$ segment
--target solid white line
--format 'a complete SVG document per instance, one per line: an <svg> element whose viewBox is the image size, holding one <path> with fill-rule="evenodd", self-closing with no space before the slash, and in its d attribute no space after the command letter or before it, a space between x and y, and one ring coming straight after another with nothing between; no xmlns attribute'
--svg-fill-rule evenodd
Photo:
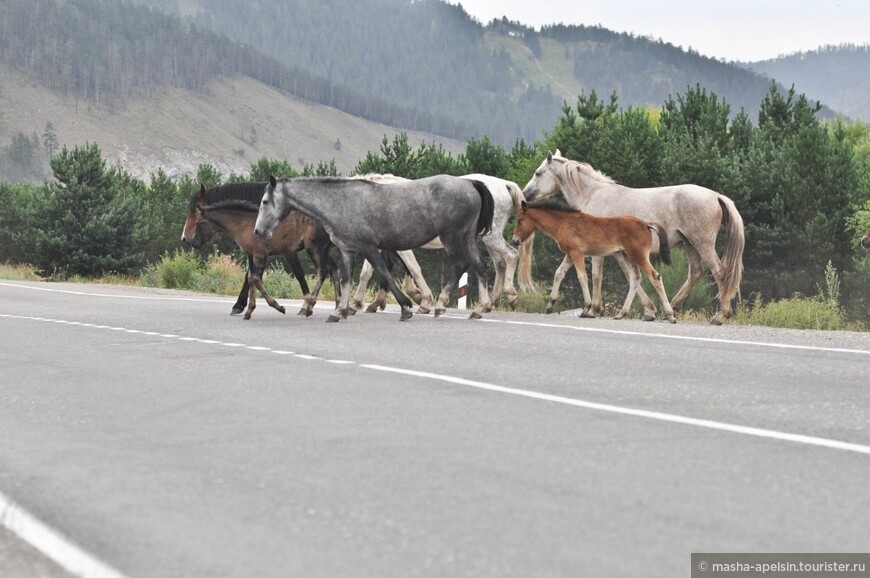
<svg viewBox="0 0 870 578"><path fill-rule="evenodd" d="M72 574L84 578L127 578L124 574L100 561L49 527L0 492L0 524Z"/></svg>
<svg viewBox="0 0 870 578"><path fill-rule="evenodd" d="M690 417L587 401L503 386L446 375L372 364L360 364L359 366L368 369L442 381L448 383L473 387L480 389L519 396L537 400L553 402L576 407L693 426L752 436L865 454L870 454L870 446L800 434L795 434ZM310 360L331 361L317 356L249 346L239 343L217 342L221 345L232 347L246 347L254 350L291 355L296 358ZM27 317L5 314L0 314L0 318L4 317L45 321L58 321L50 319ZM206 340L199 338L185 337L179 339L202 342ZM105 325L105 329L116 329Z"/></svg>
<svg viewBox="0 0 870 578"><path fill-rule="evenodd" d="M653 411L636 409L575 399L554 395L507 387L445 375L372 364L361 364L360 367L381 371L435 380L544 401L553 402L582 408L693 426L758 437L841 450L870 455L870 446L817 437L744 426Z"/></svg>
<svg viewBox="0 0 870 578"><path fill-rule="evenodd" d="M760 342L707 337L701 337L659 333L636 332L625 330L618 330L538 322L531 322L488 319L484 318L475 322L493 323L564 329L573 331L656 338L714 343L719 344L753 346L787 349L870 355L870 350L866 350L785 344L773 342Z"/></svg>

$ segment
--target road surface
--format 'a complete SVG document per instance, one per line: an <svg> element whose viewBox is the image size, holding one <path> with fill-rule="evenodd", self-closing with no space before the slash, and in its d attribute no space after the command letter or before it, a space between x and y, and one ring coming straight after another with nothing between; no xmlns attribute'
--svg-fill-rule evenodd
<svg viewBox="0 0 870 578"><path fill-rule="evenodd" d="M497 312L469 321L457 310L440 319L419 315L401 324L397 311L358 315L336 324L324 323L329 307L306 319L261 305L249 322L229 315L229 298L144 288L0 281L0 522L0 576L235 577L474 577L687 576L692 552L865 552L870 541L870 492L870 335L575 318ZM34 539L34 524L51 534Z"/></svg>

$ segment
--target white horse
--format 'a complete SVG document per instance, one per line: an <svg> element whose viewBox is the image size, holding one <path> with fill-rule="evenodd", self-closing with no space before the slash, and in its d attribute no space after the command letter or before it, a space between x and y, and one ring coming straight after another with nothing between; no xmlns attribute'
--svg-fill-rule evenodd
<svg viewBox="0 0 870 578"><path fill-rule="evenodd" d="M555 154L549 153L522 192L528 201L553 195L561 191L571 206L596 216L632 215L648 222L656 222L665 227L670 245L685 244L688 260L688 278L671 303L674 310L679 310L691 289L703 275L703 262L709 267L718 287L719 310L709 323L718 325L733 315L732 300L738 295L743 273L742 258L745 242L743 221L732 200L710 189L691 184L635 189L623 186L587 164L565 159L558 149ZM597 316L602 312L601 290L603 257L593 257L593 303L583 312L587 316ZM655 306L640 287L637 292L645 308L644 320L655 319ZM567 256L557 271L551 301L558 292L558 284L572 265ZM716 239L723 220L726 228L725 248L721 260L716 252ZM524 256L520 268L521 283L529 282L531 275L531 261ZM628 278L627 266L622 255L616 254L617 260ZM656 239L655 252L659 248Z"/></svg>
<svg viewBox="0 0 870 578"><path fill-rule="evenodd" d="M494 200L494 216L491 232L480 238L495 263L496 274L491 295L492 303L497 303L503 294L506 298L509 306L515 309L518 299L517 292L513 282L519 260L518 252L504 238L503 231L512 213L523 199L522 192L517 184L511 181L480 174L470 174L460 178L482 181L489 190ZM397 254L406 267L421 295L419 313L428 313L429 308L424 305L434 300L433 294L423 278L420 267L412 251L399 251ZM363 265L358 286L352 298L352 304L355 309L362 309L365 290L373 272L373 268L367 260ZM366 174L353 177L380 183L395 183L409 180L390 174ZM366 311L373 312L386 306L386 292L382 287ZM419 248L439 250L443 248L440 238L436 238ZM408 284L408 292L414 292L414 288Z"/></svg>

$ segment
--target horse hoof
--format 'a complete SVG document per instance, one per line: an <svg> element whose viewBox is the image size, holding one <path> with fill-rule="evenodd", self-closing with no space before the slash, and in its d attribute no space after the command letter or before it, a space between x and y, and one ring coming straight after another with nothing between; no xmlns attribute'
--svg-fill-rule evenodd
<svg viewBox="0 0 870 578"><path fill-rule="evenodd" d="M251 315L249 314L245 314L243 317L244 320L249 320L251 319Z"/></svg>
<svg viewBox="0 0 870 578"><path fill-rule="evenodd" d="M286 311L284 306L280 306L278 309L278 311L282 314L286 314Z"/></svg>
<svg viewBox="0 0 870 578"><path fill-rule="evenodd" d="M469 319L481 319L482 317L481 313L476 311L474 311L469 315Z"/></svg>
<svg viewBox="0 0 870 578"><path fill-rule="evenodd" d="M595 318L595 316L590 314L585 311L583 311L577 316L580 318Z"/></svg>
<svg viewBox="0 0 870 578"><path fill-rule="evenodd" d="M304 308L300 309L297 315L300 316L308 317L312 315L312 311L307 309L303 307Z"/></svg>
<svg viewBox="0 0 870 578"><path fill-rule="evenodd" d="M371 303L365 310L365 312L370 313L377 313L379 309L378 305L374 303Z"/></svg>
<svg viewBox="0 0 870 578"><path fill-rule="evenodd" d="M357 312L357 310L353 308L348 308L346 316L347 315L355 315Z"/></svg>
<svg viewBox="0 0 870 578"><path fill-rule="evenodd" d="M409 311L402 311L400 318L400 321L406 321L412 318L413 314L412 312L408 310Z"/></svg>
<svg viewBox="0 0 870 578"><path fill-rule="evenodd" d="M434 317L437 318L442 314L445 313L446 309L436 309L434 313Z"/></svg>
<svg viewBox="0 0 870 578"><path fill-rule="evenodd" d="M232 316L241 314L244 310L244 308L242 307L234 307L231 311L230 315Z"/></svg>
<svg viewBox="0 0 870 578"><path fill-rule="evenodd" d="M669 323L674 324L678 323L675 317L671 317L669 318L668 319Z"/></svg>
<svg viewBox="0 0 870 578"><path fill-rule="evenodd" d="M720 326L723 324L721 320L716 317L713 317L709 322L710 325Z"/></svg>
<svg viewBox="0 0 870 578"><path fill-rule="evenodd" d="M333 315L329 315L329 316L326 320L327 323L335 323L339 321L341 319L337 316Z"/></svg>
<svg viewBox="0 0 870 578"><path fill-rule="evenodd" d="M425 315L430 313L430 308L421 306L419 307L418 308L417 313L420 314Z"/></svg>
<svg viewBox="0 0 870 578"><path fill-rule="evenodd" d="M551 307L549 307L545 309L545 313L548 314L552 314L553 312L553 308Z"/></svg>
<svg viewBox="0 0 870 578"><path fill-rule="evenodd" d="M647 322L651 322L656 320L656 319L655 315L648 314L644 314L643 319L643 321Z"/></svg>

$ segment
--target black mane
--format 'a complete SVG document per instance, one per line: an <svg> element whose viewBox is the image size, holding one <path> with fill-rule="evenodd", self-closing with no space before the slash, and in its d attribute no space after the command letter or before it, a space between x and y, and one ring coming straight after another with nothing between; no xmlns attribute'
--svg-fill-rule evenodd
<svg viewBox="0 0 870 578"><path fill-rule="evenodd" d="M527 203L528 208L560 211L570 213L574 213L583 212L570 206L564 201L556 199L546 199Z"/></svg>
<svg viewBox="0 0 870 578"><path fill-rule="evenodd" d="M236 203L246 203L251 204L256 208L258 208L263 196L267 182L242 182L238 183L231 183L211 188L205 191L205 205L212 205L231 202ZM192 195L189 205L188 210L191 215L195 209L197 198L199 191Z"/></svg>

